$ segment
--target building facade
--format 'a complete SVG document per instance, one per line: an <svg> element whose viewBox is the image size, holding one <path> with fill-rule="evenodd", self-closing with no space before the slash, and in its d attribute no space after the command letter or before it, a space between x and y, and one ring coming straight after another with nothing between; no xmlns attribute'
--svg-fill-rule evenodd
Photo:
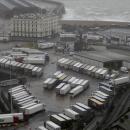
<svg viewBox="0 0 130 130"><path fill-rule="evenodd" d="M23 14L25 15L14 16L11 21L11 38L17 39L18 38L26 38L24 39L29 38L35 38L37 39L49 36L53 36L51 35L60 33L61 29L60 21L60 17L56 15L48 14L49 15L37 14Z"/></svg>
<svg viewBox="0 0 130 130"><path fill-rule="evenodd" d="M106 44L108 48L114 48L125 49L130 50L130 29L109 29L109 30L102 32L105 34L103 34L105 38Z"/></svg>
<svg viewBox="0 0 130 130"><path fill-rule="evenodd" d="M60 45L63 45L65 49L66 49L71 52L72 51L74 51L74 47L76 39L77 39L77 35L72 33L61 33L59 38L61 39L59 39Z"/></svg>

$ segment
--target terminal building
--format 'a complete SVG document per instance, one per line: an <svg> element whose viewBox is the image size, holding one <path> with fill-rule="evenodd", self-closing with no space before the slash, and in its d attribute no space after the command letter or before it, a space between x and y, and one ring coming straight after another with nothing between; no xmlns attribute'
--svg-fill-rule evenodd
<svg viewBox="0 0 130 130"><path fill-rule="evenodd" d="M103 35L105 36L106 40L106 44L108 48L114 48L125 49L130 50L130 29L110 29L108 30L103 32L104 34Z"/></svg>
<svg viewBox="0 0 130 130"><path fill-rule="evenodd" d="M11 40L33 40L40 39L45 37L52 36L52 35L60 33L61 29L60 20L60 16L58 16L54 14L38 14L40 13L34 14L30 14L31 13L27 14L19 15L13 17L11 20L11 36L10 34Z"/></svg>
<svg viewBox="0 0 130 130"><path fill-rule="evenodd" d="M92 51L90 52L83 52L75 53L74 56L75 59L84 63L92 65L99 67L103 68L101 67L103 67L111 69L116 69L116 70L123 66L128 68L129 70L130 68L130 61L127 59L130 59L128 56L119 54L117 53L106 51L98 52L100 51Z"/></svg>
<svg viewBox="0 0 130 130"><path fill-rule="evenodd" d="M77 35L73 33L61 33L59 39L60 44L63 46L65 46L63 47L67 49L68 47L69 51L74 51L75 42L77 39Z"/></svg>

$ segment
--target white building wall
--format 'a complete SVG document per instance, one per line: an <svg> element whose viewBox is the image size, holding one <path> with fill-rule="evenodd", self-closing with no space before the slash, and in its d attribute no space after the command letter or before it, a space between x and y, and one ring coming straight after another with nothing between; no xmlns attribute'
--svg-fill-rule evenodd
<svg viewBox="0 0 130 130"><path fill-rule="evenodd" d="M35 15L31 17L30 18L30 14L27 15L29 16L14 16L12 20L11 21L11 34L12 36L16 36L33 37L43 37L48 36L52 34L52 30L55 33L60 33L61 29L60 21L60 17L59 16L51 15L41 16L41 15L39 16Z"/></svg>

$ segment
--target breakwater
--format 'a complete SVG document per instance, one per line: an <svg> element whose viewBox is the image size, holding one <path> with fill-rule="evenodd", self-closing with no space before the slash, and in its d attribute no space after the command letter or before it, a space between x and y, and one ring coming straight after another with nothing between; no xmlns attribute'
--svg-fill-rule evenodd
<svg viewBox="0 0 130 130"><path fill-rule="evenodd" d="M87 21L73 20L61 20L61 24L64 26L73 26L88 27L130 27L130 22L122 22L108 21Z"/></svg>

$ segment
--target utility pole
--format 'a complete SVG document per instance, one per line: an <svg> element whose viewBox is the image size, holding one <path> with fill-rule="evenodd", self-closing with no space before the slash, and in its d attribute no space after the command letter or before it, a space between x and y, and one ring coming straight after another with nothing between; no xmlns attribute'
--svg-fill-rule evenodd
<svg viewBox="0 0 130 130"><path fill-rule="evenodd" d="M11 91L11 96L10 94L11 102L11 114L13 112L13 108L12 95L12 88ZM10 81L12 77L11 66L11 58L10 60Z"/></svg>

